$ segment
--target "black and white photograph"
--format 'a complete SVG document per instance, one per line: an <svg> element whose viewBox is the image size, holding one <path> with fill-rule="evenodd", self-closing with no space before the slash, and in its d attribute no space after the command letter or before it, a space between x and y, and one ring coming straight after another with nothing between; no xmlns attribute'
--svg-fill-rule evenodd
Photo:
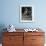
<svg viewBox="0 0 46 46"><path fill-rule="evenodd" d="M20 18L21 22L32 22L33 20L34 15L33 14L33 7L28 5L28 7L26 4L25 6L21 6L20 9L21 10L20 13Z"/></svg>

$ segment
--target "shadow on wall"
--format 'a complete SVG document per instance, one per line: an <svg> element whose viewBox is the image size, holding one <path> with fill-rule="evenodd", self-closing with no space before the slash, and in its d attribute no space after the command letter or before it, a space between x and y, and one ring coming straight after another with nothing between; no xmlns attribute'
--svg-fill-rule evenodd
<svg viewBox="0 0 46 46"><path fill-rule="evenodd" d="M2 43L2 38L3 34L1 34L7 30L4 30L4 28L6 28L4 24L0 24L0 43Z"/></svg>

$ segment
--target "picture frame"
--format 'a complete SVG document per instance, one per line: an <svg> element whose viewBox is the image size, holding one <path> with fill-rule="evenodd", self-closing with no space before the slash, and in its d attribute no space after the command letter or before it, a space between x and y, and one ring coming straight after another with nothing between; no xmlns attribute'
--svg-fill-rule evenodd
<svg viewBox="0 0 46 46"><path fill-rule="evenodd" d="M33 22L34 20L34 9L33 5L20 5L20 22Z"/></svg>

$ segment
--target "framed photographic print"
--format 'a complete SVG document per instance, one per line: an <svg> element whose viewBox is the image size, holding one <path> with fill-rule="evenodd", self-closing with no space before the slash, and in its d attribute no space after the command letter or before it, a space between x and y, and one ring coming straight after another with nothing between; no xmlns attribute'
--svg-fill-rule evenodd
<svg viewBox="0 0 46 46"><path fill-rule="evenodd" d="M31 5L21 5L20 8L20 22L33 22L34 20L34 7Z"/></svg>

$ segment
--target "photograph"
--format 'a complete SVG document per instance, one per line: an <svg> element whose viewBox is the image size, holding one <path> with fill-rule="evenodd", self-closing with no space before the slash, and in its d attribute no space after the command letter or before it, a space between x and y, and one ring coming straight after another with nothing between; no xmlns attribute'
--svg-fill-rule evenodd
<svg viewBox="0 0 46 46"><path fill-rule="evenodd" d="M23 6L23 4L20 8L20 21L23 22L29 22L33 21L33 10L32 6L28 6L30 5L26 6L28 5Z"/></svg>

